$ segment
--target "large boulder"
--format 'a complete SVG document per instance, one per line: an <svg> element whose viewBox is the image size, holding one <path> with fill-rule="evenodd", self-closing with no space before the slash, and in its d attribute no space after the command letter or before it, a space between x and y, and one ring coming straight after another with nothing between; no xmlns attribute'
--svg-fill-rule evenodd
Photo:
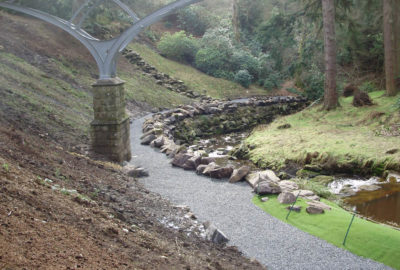
<svg viewBox="0 0 400 270"><path fill-rule="evenodd" d="M209 175L210 177L219 179L230 178L233 172L233 168L229 166L225 167L219 167L215 168L212 170L210 170Z"/></svg>
<svg viewBox="0 0 400 270"><path fill-rule="evenodd" d="M200 164L202 165L199 165L196 169L196 173L202 175L200 174L204 174L204 171L207 169L208 165Z"/></svg>
<svg viewBox="0 0 400 270"><path fill-rule="evenodd" d="M285 180L279 182L279 186L281 187L283 193L284 192L292 192L299 189L298 185L293 181Z"/></svg>
<svg viewBox="0 0 400 270"><path fill-rule="evenodd" d="M216 162L215 158L209 157L202 157L201 160L201 164L205 165L209 165L209 164L214 162L214 163Z"/></svg>
<svg viewBox="0 0 400 270"><path fill-rule="evenodd" d="M278 196L277 200L282 204L292 204L296 201L296 197L292 194L294 193L287 192L283 192Z"/></svg>
<svg viewBox="0 0 400 270"><path fill-rule="evenodd" d="M254 189L254 192L259 195L277 194L281 193L281 189L277 183L268 181L261 181L263 182L259 182Z"/></svg>
<svg viewBox="0 0 400 270"><path fill-rule="evenodd" d="M307 206L311 206L316 208L320 208L324 210L331 210L331 207L324 203L319 201L310 201L306 203L309 205Z"/></svg>
<svg viewBox="0 0 400 270"><path fill-rule="evenodd" d="M246 178L246 180L254 189L258 183L264 181L270 182L274 182L276 183L280 181L280 180L273 171L269 170L264 170L266 171L261 171L252 173L247 175Z"/></svg>
<svg viewBox="0 0 400 270"><path fill-rule="evenodd" d="M206 239L213 242L213 243L222 245L227 243L229 240L225 234L213 225L211 224L207 224L206 226L205 224L206 234Z"/></svg>
<svg viewBox="0 0 400 270"><path fill-rule="evenodd" d="M148 134L148 135L142 138L141 143L143 145L148 145L154 140L157 138L154 134Z"/></svg>
<svg viewBox="0 0 400 270"><path fill-rule="evenodd" d="M161 135L151 142L152 146L157 148L161 148L164 145L165 141L165 137Z"/></svg>
<svg viewBox="0 0 400 270"><path fill-rule="evenodd" d="M220 166L219 166L214 162L211 163L207 165L206 164L206 168L203 170L203 174L207 176L210 176L210 172L218 168L220 168Z"/></svg>
<svg viewBox="0 0 400 270"><path fill-rule="evenodd" d="M186 170L196 170L199 165L200 165L201 157L199 156L194 156L187 154L177 154L172 161L171 164L174 166L182 168Z"/></svg>
<svg viewBox="0 0 400 270"><path fill-rule="evenodd" d="M230 183L235 183L241 181L245 176L249 174L250 170L250 167L248 166L243 166L239 168L234 170L229 180Z"/></svg>

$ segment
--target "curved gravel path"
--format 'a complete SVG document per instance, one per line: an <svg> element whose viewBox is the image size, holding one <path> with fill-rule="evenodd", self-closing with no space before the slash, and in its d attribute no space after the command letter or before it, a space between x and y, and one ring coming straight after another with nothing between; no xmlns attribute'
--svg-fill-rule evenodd
<svg viewBox="0 0 400 270"><path fill-rule="evenodd" d="M149 171L150 176L141 180L148 189L161 195L176 204L189 206L192 212L196 214L200 221L211 221L214 225L225 233L230 240L229 244L237 246L247 257L253 257L271 269L392 269L384 265L368 259L362 258L308 234L296 228L278 220L262 211L251 202L252 196L251 190L247 183L230 184L226 181L215 180L197 175L193 172L171 167L169 158L150 147L140 145L141 128L144 118L133 121L131 128L131 143L133 158L131 164L143 166Z"/></svg>

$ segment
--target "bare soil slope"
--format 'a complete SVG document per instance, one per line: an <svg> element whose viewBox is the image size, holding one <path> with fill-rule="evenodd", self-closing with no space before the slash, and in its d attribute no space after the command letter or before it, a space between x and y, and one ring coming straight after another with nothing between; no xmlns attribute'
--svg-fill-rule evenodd
<svg viewBox="0 0 400 270"><path fill-rule="evenodd" d="M86 55L70 49L72 40L65 37L65 33L43 23L31 19L7 14L0 11L0 55L4 61L0 63L0 164L0 269L263 269L261 265L244 257L234 248L216 246L195 236L187 236L186 227L194 222L184 217L186 210L175 207L157 195L147 191L132 178L126 176L118 166L96 160L87 156L87 136L85 132L91 117L90 83L95 73L92 60ZM178 230L168 229L160 223L163 219L180 225ZM81 45L73 43L74 48Z"/></svg>

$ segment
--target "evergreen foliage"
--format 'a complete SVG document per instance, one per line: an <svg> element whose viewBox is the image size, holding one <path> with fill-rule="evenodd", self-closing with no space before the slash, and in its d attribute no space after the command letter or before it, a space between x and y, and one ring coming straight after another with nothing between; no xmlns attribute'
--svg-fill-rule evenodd
<svg viewBox="0 0 400 270"><path fill-rule="evenodd" d="M178 61L188 63L193 63L195 59L196 54L199 49L198 41L190 35L188 37L184 31L180 31L173 34L168 33L163 36L158 44L157 48L159 49L162 55L168 58Z"/></svg>
<svg viewBox="0 0 400 270"><path fill-rule="evenodd" d="M241 85L246 88L248 88L250 85L252 81L252 75L246 70L239 70L235 75L234 80Z"/></svg>

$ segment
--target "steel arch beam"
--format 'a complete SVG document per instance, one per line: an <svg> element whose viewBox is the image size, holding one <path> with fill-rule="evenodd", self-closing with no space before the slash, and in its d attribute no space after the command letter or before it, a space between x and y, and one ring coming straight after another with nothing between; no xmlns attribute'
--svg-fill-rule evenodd
<svg viewBox="0 0 400 270"><path fill-rule="evenodd" d="M94 58L98 67L100 80L104 80L116 77L116 64L119 53L145 28L151 25L179 9L195 3L203 1L204 0L178 0L170 4L163 7L142 19L139 18L129 7L119 0L111 0L131 16L134 22L132 26L124 31L121 35L110 40L104 41L95 38L79 27L87 17L90 12L92 7L85 13L77 25L73 24L73 20L75 20L93 0L88 0L78 8L69 21L64 20L60 18L38 10L17 5L10 2L0 2L0 7L6 8L32 16L47 22L64 30L81 42L89 51ZM93 5L97 5L105 0L98 0Z"/></svg>

